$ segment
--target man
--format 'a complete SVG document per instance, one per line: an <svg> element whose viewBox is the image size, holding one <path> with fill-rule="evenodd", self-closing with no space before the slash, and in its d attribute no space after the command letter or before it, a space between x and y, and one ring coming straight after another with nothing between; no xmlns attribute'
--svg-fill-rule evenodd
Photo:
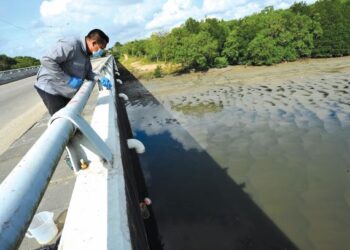
<svg viewBox="0 0 350 250"><path fill-rule="evenodd" d="M104 50L109 41L109 37L102 31L98 29L93 29L81 40L76 38L64 39L59 40L55 46L48 51L41 59L41 66L39 69L37 76L37 81L35 84L35 88L42 99L51 116L66 105L78 90L85 79L96 81L100 81L101 84L108 89L112 88L109 80L105 77L97 74L92 71L92 66L90 60L90 56L97 57L102 56Z"/></svg>

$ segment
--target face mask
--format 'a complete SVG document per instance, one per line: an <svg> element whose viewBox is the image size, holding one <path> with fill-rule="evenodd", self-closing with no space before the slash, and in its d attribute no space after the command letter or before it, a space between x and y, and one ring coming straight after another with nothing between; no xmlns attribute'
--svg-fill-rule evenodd
<svg viewBox="0 0 350 250"><path fill-rule="evenodd" d="M104 51L103 49L99 49L99 50L92 53L92 56L95 58L101 57L103 55Z"/></svg>

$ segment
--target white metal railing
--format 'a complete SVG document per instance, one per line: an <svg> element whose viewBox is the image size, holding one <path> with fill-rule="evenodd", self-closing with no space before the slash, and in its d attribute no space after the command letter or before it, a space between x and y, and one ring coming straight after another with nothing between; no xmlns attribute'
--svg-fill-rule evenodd
<svg viewBox="0 0 350 250"><path fill-rule="evenodd" d="M31 67L30 67L15 69L3 71L0 71L0 85L3 84L21 79L35 74L38 72L39 66L33 66Z"/></svg>
<svg viewBox="0 0 350 250"><path fill-rule="evenodd" d="M113 160L110 164L106 161L102 161L98 154L87 147L82 147L82 152L78 155L84 155L89 165L86 170L78 172L63 231L58 249L70 250L83 249L89 250L102 249L132 249L128 223L127 204L123 167L122 165L116 107L116 96L115 87L110 91L100 91L97 101L95 110L92 117L91 126L99 136L107 145L111 151ZM107 63L105 70L105 75L114 83L114 72L112 63ZM81 144L80 141L75 144Z"/></svg>
<svg viewBox="0 0 350 250"><path fill-rule="evenodd" d="M4 75L13 74L17 72L26 71L33 69L37 69L41 66L31 66L29 67L21 68L8 70L2 71L0 71L0 77Z"/></svg>
<svg viewBox="0 0 350 250"><path fill-rule="evenodd" d="M86 80L71 101L51 118L49 126L37 141L0 185L0 249L15 249L19 246L41 200L62 154L66 147L76 171L77 177L59 249L131 249L130 234L127 219L124 177L120 153L119 134L116 122L115 89L109 90L100 88L99 95L91 127L80 115L96 83ZM115 61L111 55L100 71L115 84L114 77ZM90 167L81 172L80 166L81 162Z"/></svg>

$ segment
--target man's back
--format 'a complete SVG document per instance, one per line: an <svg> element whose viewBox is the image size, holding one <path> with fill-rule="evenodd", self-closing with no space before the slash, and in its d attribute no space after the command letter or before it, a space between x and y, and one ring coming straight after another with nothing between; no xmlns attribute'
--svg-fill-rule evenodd
<svg viewBox="0 0 350 250"><path fill-rule="evenodd" d="M81 79L88 78L93 78L91 68L91 64L89 56L86 49L85 41L77 38L60 39L41 59L41 66L38 72L35 86L48 93L55 95L59 95L70 98L75 94L76 90L72 88L67 84L72 75Z"/></svg>

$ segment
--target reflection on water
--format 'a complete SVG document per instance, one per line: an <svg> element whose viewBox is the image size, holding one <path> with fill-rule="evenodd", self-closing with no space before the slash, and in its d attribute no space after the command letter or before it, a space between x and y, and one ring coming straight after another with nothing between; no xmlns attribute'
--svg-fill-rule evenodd
<svg viewBox="0 0 350 250"><path fill-rule="evenodd" d="M129 119L136 136L146 143L147 153L141 157L142 166L152 195L161 233L165 239L165 249L291 249L295 247L302 249L350 249L350 115L349 74L331 74L322 78L306 79L301 83L291 81L280 84L257 84L253 85L223 84L186 92L173 90L165 95L159 94L154 97L137 84L130 84L126 90L131 98L128 108ZM281 231L277 232L259 212L246 212L252 206L240 192L246 194ZM212 244L200 247L200 243L190 241L199 234L212 240ZM274 232L272 237L261 228L250 230L260 224ZM228 185L222 176L228 176L236 186ZM265 244L263 236L276 243ZM218 172L211 169L214 164L223 171ZM233 231L238 228L244 232ZM198 224L203 228L198 231ZM242 207L236 204L242 202ZM192 224L193 219L197 227Z"/></svg>

